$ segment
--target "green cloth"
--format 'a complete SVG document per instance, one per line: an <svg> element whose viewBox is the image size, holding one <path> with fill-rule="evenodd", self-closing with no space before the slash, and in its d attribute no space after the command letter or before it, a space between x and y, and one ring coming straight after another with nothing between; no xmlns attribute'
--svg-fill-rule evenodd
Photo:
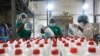
<svg viewBox="0 0 100 56"><path fill-rule="evenodd" d="M27 40L29 37L26 30L24 29L23 29L17 33L17 36L20 38L25 38ZM24 23L20 22L17 22L16 24L16 28L17 28Z"/></svg>
<svg viewBox="0 0 100 56"><path fill-rule="evenodd" d="M53 32L55 36L61 36L62 34L60 27L56 26L49 26L49 27Z"/></svg>

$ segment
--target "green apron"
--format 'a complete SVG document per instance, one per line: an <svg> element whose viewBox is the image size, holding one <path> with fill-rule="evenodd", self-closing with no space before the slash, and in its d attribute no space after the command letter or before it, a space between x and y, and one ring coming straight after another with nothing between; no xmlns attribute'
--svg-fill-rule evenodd
<svg viewBox="0 0 100 56"><path fill-rule="evenodd" d="M49 27L53 32L56 38L57 37L62 35L62 33L60 27L56 26L49 26Z"/></svg>
<svg viewBox="0 0 100 56"><path fill-rule="evenodd" d="M26 30L24 29L22 30L21 31L17 33L17 36L20 38L25 38L27 40L29 37ZM23 23L19 21L19 22L16 23L16 27L17 29L20 25L24 24Z"/></svg>

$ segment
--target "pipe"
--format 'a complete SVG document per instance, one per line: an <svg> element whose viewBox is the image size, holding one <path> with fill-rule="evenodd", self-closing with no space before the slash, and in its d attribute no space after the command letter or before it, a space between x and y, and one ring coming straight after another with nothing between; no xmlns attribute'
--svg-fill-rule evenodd
<svg viewBox="0 0 100 56"><path fill-rule="evenodd" d="M96 0L93 0L93 15L94 23L96 23Z"/></svg>
<svg viewBox="0 0 100 56"><path fill-rule="evenodd" d="M13 32L12 37L13 38L15 38L16 34L16 25L15 27L16 23L16 0L11 0L11 21L12 25L11 23L12 27L12 34Z"/></svg>

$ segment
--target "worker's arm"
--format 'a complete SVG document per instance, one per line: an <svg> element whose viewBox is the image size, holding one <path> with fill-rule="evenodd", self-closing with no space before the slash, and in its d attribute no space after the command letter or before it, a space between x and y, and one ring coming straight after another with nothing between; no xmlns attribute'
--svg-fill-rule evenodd
<svg viewBox="0 0 100 56"><path fill-rule="evenodd" d="M24 30L24 24L23 23L18 27L16 29L16 33L20 32L23 28Z"/></svg>
<svg viewBox="0 0 100 56"><path fill-rule="evenodd" d="M54 37L55 36L51 29L48 27L45 28L45 33L49 33L46 35L49 37Z"/></svg>

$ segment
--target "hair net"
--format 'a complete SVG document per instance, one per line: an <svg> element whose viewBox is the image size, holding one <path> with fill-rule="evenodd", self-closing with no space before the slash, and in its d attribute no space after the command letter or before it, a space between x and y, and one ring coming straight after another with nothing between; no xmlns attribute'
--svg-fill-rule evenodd
<svg viewBox="0 0 100 56"><path fill-rule="evenodd" d="M81 23L81 22L85 24L88 23L88 17L85 15L81 15L79 16L77 21L79 22L77 23Z"/></svg>
<svg viewBox="0 0 100 56"><path fill-rule="evenodd" d="M22 19L27 17L28 16L24 13L21 13L19 16L19 20L23 20Z"/></svg>

